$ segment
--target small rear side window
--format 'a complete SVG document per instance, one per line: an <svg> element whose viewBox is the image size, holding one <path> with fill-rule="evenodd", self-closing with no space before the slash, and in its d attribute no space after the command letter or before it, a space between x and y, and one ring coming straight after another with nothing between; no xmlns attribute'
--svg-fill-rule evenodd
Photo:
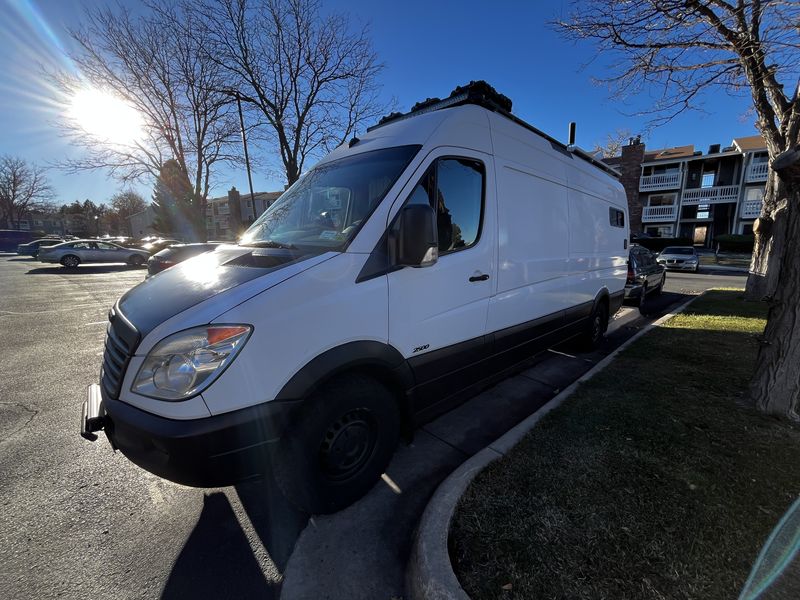
<svg viewBox="0 0 800 600"><path fill-rule="evenodd" d="M624 217L624 212L618 209L613 208L609 208L609 214L611 227L612 226L621 228L625 226Z"/></svg>

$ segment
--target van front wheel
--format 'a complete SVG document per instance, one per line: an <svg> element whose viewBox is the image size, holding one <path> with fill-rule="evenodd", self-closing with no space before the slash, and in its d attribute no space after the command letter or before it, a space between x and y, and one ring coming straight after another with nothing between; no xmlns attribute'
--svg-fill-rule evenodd
<svg viewBox="0 0 800 600"><path fill-rule="evenodd" d="M391 392L371 377L359 374L352 374L333 380L309 398L299 419L287 432L277 448L273 463L276 481L287 499L309 513L328 513L335 512L351 504L370 490L388 465L399 439L400 421L397 404Z"/></svg>

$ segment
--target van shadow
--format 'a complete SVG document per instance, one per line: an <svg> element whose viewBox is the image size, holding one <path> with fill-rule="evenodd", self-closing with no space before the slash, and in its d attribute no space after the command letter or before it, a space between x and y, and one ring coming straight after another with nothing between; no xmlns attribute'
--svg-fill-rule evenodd
<svg viewBox="0 0 800 600"><path fill-rule="evenodd" d="M42 267L30 269L26 274L31 275L53 274L68 275L74 275L97 274L130 271L144 270L144 267L134 267L123 263L115 264L90 265L86 266L82 265L73 269L69 269L62 266L55 265L51 267Z"/></svg>
<svg viewBox="0 0 800 600"><path fill-rule="evenodd" d="M163 599L184 598L248 598L253 597L277 599L280 594L282 575L298 537L308 521L308 515L297 510L285 500L272 480L267 479L238 485L235 490L244 511L236 511L226 493L218 491L205 495L203 508L196 524L173 566L161 595ZM264 572L275 574L272 580ZM258 546L262 546L265 552L260 552Z"/></svg>

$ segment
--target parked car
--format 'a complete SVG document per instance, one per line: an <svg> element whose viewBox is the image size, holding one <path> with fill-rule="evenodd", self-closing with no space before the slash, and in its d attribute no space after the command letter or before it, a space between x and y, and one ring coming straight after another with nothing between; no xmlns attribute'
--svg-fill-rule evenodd
<svg viewBox="0 0 800 600"><path fill-rule="evenodd" d="M19 255L37 257L41 248L44 247L53 246L64 242L65 240L61 238L41 238L28 243L19 245L17 248L17 254Z"/></svg>
<svg viewBox="0 0 800 600"><path fill-rule="evenodd" d="M182 243L180 240L159 238L145 243L140 246L144 250L148 251L150 255L155 254L168 247Z"/></svg>
<svg viewBox="0 0 800 600"><path fill-rule="evenodd" d="M40 249L38 258L41 262L54 263L59 263L68 268L75 268L82 263L126 263L132 266L142 266L150 255L147 251L133 248L126 248L113 243L97 240L85 239L83 240L71 241Z"/></svg>
<svg viewBox="0 0 800 600"><path fill-rule="evenodd" d="M597 344L624 298L628 231L626 194L614 171L590 156L554 140L509 113L502 98L470 86L463 94L399 119L389 119L329 154L265 211L234 246L225 245L147 279L121 297L111 311L100 381L87 387L80 435L93 441L103 429L113 445L139 466L172 481L199 487L228 485L270 472L290 501L312 513L337 511L366 493L384 472L401 435L453 406L509 368L565 339L576 337Z"/></svg>
<svg viewBox="0 0 800 600"><path fill-rule="evenodd" d="M220 245L220 242L210 242L208 243L200 243L182 244L174 245L155 254L149 258L147 262L148 272L146 279L177 264L192 257L214 250Z"/></svg>
<svg viewBox="0 0 800 600"><path fill-rule="evenodd" d="M657 262L656 255L644 247L633 244L630 248L624 299L629 302L635 302L640 308L645 305L648 294L661 295L666 278L665 267Z"/></svg>
<svg viewBox="0 0 800 600"><path fill-rule="evenodd" d="M664 248L657 258L657 262L669 270L675 270L690 271L697 273L699 269L699 256L695 248L690 246L673 246Z"/></svg>

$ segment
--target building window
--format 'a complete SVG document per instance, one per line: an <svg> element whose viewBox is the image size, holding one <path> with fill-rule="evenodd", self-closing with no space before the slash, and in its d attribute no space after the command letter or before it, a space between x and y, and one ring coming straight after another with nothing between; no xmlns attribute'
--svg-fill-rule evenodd
<svg viewBox="0 0 800 600"><path fill-rule="evenodd" d="M650 226L646 227L645 233L653 237L672 237L673 225L658 225L656 226Z"/></svg>
<svg viewBox="0 0 800 600"><path fill-rule="evenodd" d="M697 210L696 219L710 219L710 205L706 204L701 204L697 206Z"/></svg>
<svg viewBox="0 0 800 600"><path fill-rule="evenodd" d="M741 226L741 234L746 235L752 235L753 233L753 223L743 223Z"/></svg>
<svg viewBox="0 0 800 600"><path fill-rule="evenodd" d="M702 179L701 188L705 188L714 187L715 172L703 172Z"/></svg>
<svg viewBox="0 0 800 600"><path fill-rule="evenodd" d="M755 201L762 202L764 194L764 189L760 187L750 187L752 188L747 188L745 198L746 201Z"/></svg>

